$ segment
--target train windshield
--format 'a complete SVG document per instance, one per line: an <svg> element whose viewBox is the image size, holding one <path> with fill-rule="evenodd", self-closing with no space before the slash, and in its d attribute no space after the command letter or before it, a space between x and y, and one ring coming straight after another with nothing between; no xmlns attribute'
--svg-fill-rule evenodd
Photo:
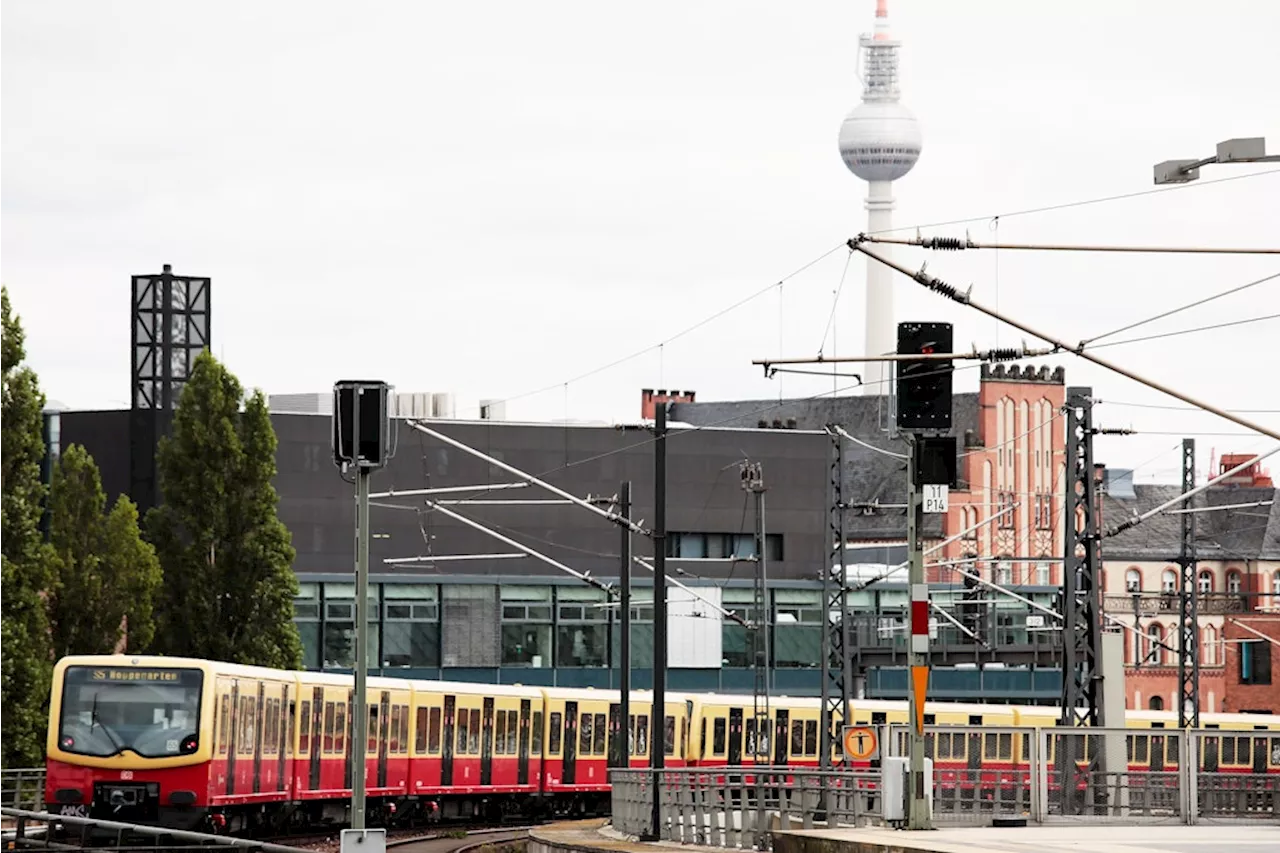
<svg viewBox="0 0 1280 853"><path fill-rule="evenodd" d="M198 747L199 719L203 674L200 670L172 668L106 668L74 666L65 670L58 744L64 751L82 755L106 757L130 750L143 757L156 758L194 753Z"/></svg>

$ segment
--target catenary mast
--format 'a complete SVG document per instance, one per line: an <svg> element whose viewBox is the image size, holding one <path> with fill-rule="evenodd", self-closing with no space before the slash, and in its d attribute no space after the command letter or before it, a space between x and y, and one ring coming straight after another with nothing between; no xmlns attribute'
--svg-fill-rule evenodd
<svg viewBox="0 0 1280 853"><path fill-rule="evenodd" d="M845 165L859 178L869 183L865 204L868 214L867 232L879 232L892 228L893 193L892 182L906 175L918 160L923 145L920 127L913 113L899 102L899 42L890 37L887 0L877 0L874 33L860 35L859 48L863 88L862 102L845 117L839 133L839 150ZM893 304L891 268L868 257L866 278L865 324L866 355L890 354L896 350L896 331ZM890 362L868 362L863 368L864 394L888 394L890 389L883 381L892 375Z"/></svg>

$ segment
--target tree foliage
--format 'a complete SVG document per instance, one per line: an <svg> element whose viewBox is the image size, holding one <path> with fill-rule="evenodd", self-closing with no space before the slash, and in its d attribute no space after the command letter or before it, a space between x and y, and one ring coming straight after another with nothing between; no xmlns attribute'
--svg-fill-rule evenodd
<svg viewBox="0 0 1280 853"><path fill-rule="evenodd" d="M295 553L289 532L277 516L278 497L274 487L276 438L263 394L257 391L242 405L244 393L239 381L207 351L198 358L176 408L171 436L162 440L158 450L159 483L164 502L147 514L145 528L162 564L166 582L161 592L155 647L160 652L284 668L301 667L301 643L293 618L293 598L299 590L292 566Z"/></svg>
<svg viewBox="0 0 1280 853"><path fill-rule="evenodd" d="M52 479L49 501L49 532L51 579L48 610L55 659L71 654L111 654L126 640L128 651L145 651L154 633L153 600L161 582L161 569L153 547L141 538L136 505L122 494L108 514L98 466L83 446L72 445L64 451Z"/></svg>
<svg viewBox="0 0 1280 853"><path fill-rule="evenodd" d="M44 751L44 733L47 727L46 709L52 665L49 653L48 622L41 594L47 587L47 561L39 530L44 493L40 465L45 452L42 431L42 411L46 401L33 371L21 363L25 360L24 334L18 317L12 314L7 289L0 288L3 334L0 350L2 433L2 499L0 503L0 559L2 574L3 607L0 616L0 695L4 704L0 734L0 759L5 767L28 766L41 762Z"/></svg>

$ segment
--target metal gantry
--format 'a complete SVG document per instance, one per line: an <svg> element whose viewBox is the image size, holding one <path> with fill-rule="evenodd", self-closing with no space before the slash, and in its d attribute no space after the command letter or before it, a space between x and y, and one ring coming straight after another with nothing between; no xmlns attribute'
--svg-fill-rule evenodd
<svg viewBox="0 0 1280 853"><path fill-rule="evenodd" d="M1101 619L1098 585L1100 550L1093 455L1092 389L1088 387L1068 387L1066 394L1066 523L1064 529L1063 605L1064 621L1064 662L1061 725L1105 725L1101 697L1100 664L1099 658Z"/></svg>
<svg viewBox="0 0 1280 853"><path fill-rule="evenodd" d="M756 568L753 585L752 644L754 683L753 688L753 735L750 739L751 753L758 763L766 763L772 739L767 735L770 725L769 702L771 661L770 646L770 625L767 586L767 563L765 543L765 488L761 463L748 461L741 463L741 482L743 490L752 495L754 502L754 540Z"/></svg>
<svg viewBox="0 0 1280 853"><path fill-rule="evenodd" d="M1197 569L1195 534L1195 512L1182 512L1180 516L1180 531L1181 545L1179 558L1181 573L1179 628L1181 636L1179 651L1179 723L1181 728L1199 727L1199 636L1197 594ZM1184 438L1182 444L1182 493L1189 493L1195 488L1195 438Z"/></svg>

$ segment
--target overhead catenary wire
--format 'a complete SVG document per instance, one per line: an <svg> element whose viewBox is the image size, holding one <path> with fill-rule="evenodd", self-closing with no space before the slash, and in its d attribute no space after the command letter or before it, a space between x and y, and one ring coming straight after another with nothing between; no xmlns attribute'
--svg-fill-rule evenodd
<svg viewBox="0 0 1280 853"><path fill-rule="evenodd" d="M1237 320L1205 325L1121 340L1102 343L1086 342L1089 349L1096 349L1175 337L1183 335L1234 327L1273 320L1280 319L1280 313L1276 313Z"/></svg>
<svg viewBox="0 0 1280 853"><path fill-rule="evenodd" d="M968 292L962 293L953 286L927 273L924 269L913 271L871 250L860 240L852 240L851 245L859 251L897 271L928 289L998 320L1086 360L1187 403L1212 412L1241 426L1280 441L1280 433L1243 417L1229 413L1211 404L1202 401L1137 374L1128 369L1095 355L1082 345L1073 346L1050 334L1036 329L973 300Z"/></svg>
<svg viewBox="0 0 1280 853"><path fill-rule="evenodd" d="M1097 244L1011 243L973 241L967 235L964 239L949 237L931 237L899 238L878 236L870 233L866 235L867 242L913 246L926 249L945 251L960 251L971 249L1048 251L1112 253L1230 254L1280 254L1280 247L1249 248L1229 247L1169 246Z"/></svg>

